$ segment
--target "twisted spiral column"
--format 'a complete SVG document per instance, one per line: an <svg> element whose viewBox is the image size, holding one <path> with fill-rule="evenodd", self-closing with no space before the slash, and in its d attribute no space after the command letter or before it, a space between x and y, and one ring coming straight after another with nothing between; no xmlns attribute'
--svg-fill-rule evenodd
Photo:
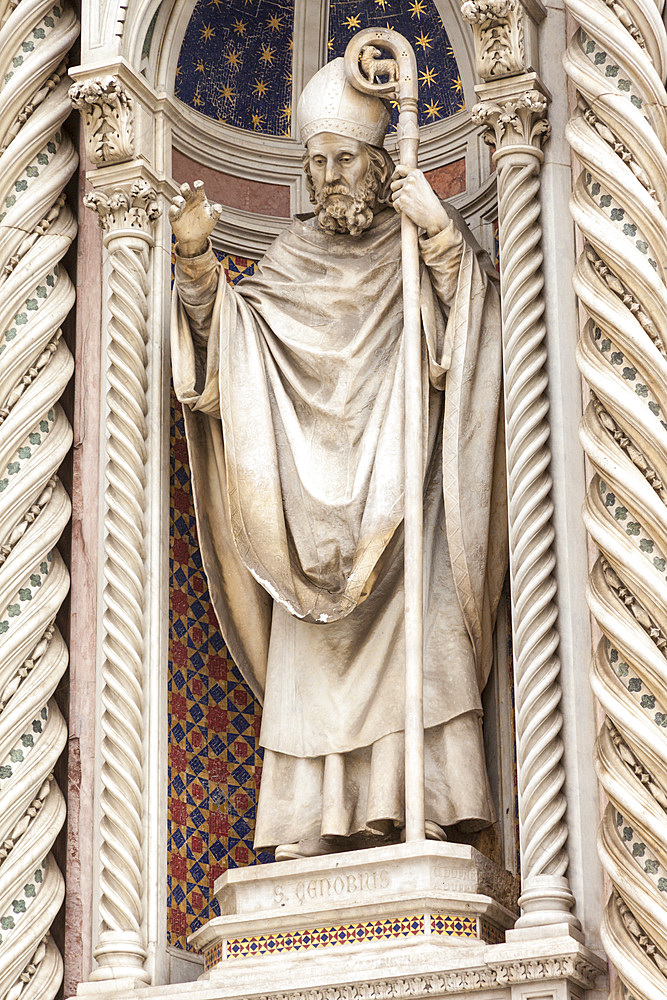
<svg viewBox="0 0 667 1000"><path fill-rule="evenodd" d="M596 770L608 800L599 832L599 854L612 886L602 926L603 945L620 975L612 993L614 1000L657 1000L667 995L667 563L667 94L664 83L667 66L667 35L659 6L650 0L566 0L569 11L579 24L565 55L565 68L577 91L578 105L566 135L582 166L570 207L586 244L574 272L575 289L587 313L578 348L578 364L592 395L582 422L581 439L594 472L583 516L600 553L589 579L589 603L602 634L592 662L592 686L607 716L596 744Z"/></svg>
<svg viewBox="0 0 667 1000"><path fill-rule="evenodd" d="M143 784L144 756L143 739L145 639L144 596L146 584L145 519L147 396L148 279L153 222L159 213L154 190L140 180L128 190L119 189L110 194L92 193L86 203L96 210L106 234L104 240L109 256L109 300L107 394L108 407L104 505L104 555L102 705L100 932L95 954L98 965L91 980L128 978L148 983L149 977L143 967L146 955L143 903Z"/></svg>
<svg viewBox="0 0 667 1000"><path fill-rule="evenodd" d="M64 896L64 881L50 851L66 815L64 800L52 774L66 741L66 726L52 695L69 662L67 648L54 620L69 588L69 575L56 547L70 516L69 499L56 473L71 444L72 430L58 402L72 374L73 362L60 328L74 302L74 288L61 262L76 234L76 224L62 194L77 165L77 155L62 126L69 113L65 59L78 34L78 22L68 5L50 0L0 1L0 996L9 1000L56 997L62 979L62 959L49 931Z"/></svg>
<svg viewBox="0 0 667 1000"><path fill-rule="evenodd" d="M498 181L510 541L511 591L512 596L522 888L522 914L516 927L528 928L563 922L579 926L570 910L574 902L566 875L568 864L565 810L562 729L560 672L552 514L544 310L539 193L542 153L540 147L550 130L545 117L547 101L536 87L534 76L526 74L502 85L506 93L502 100L487 99L473 108L473 120L486 127L486 139L495 147ZM489 85L481 85L477 91L482 95Z"/></svg>

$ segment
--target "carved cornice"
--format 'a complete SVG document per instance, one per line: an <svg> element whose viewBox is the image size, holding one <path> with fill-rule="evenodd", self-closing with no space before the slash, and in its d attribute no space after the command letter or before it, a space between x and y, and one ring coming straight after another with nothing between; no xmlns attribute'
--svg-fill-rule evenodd
<svg viewBox="0 0 667 1000"><path fill-rule="evenodd" d="M96 165L115 163L130 159L134 156L135 138L133 103L130 95L115 76L107 75L73 83L69 92L73 105L83 116L87 155L89 160Z"/></svg>
<svg viewBox="0 0 667 1000"><path fill-rule="evenodd" d="M253 1000L389 1000L403 1000L452 994L472 993L515 984L551 981L565 979L585 989L592 989L603 972L602 965L598 966L580 954L496 963L475 968L431 974L419 974L397 978L275 993L269 995L245 994ZM210 979L214 983L221 968Z"/></svg>
<svg viewBox="0 0 667 1000"><path fill-rule="evenodd" d="M155 189L145 180L138 180L128 188L116 188L109 193L102 191L93 191L85 196L83 203L97 213L100 227L109 233L130 230L145 234L151 232L153 222L160 216L161 212Z"/></svg>
<svg viewBox="0 0 667 1000"><path fill-rule="evenodd" d="M544 94L535 89L528 89L507 100L484 100L472 108L472 119L476 124L484 127L484 142L498 149L503 145L506 149L514 146L533 147L537 151L550 135L550 126L546 116L547 100Z"/></svg>

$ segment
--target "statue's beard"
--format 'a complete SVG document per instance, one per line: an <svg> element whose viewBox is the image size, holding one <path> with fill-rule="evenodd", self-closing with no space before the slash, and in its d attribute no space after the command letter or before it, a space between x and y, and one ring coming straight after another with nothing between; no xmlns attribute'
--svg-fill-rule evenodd
<svg viewBox="0 0 667 1000"><path fill-rule="evenodd" d="M319 227L328 233L348 233L353 236L359 235L371 226L374 215L373 208L376 204L377 182L370 171L363 183L352 191L346 183L326 184L318 191L314 206Z"/></svg>

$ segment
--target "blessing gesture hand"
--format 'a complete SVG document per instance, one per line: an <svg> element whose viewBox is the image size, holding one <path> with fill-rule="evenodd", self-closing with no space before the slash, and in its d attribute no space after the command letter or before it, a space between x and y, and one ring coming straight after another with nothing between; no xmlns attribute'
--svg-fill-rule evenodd
<svg viewBox="0 0 667 1000"><path fill-rule="evenodd" d="M187 182L181 185L180 194L173 199L168 214L173 233L176 239L178 252L181 256L190 257L198 256L206 250L209 237L220 217L222 209L218 203L212 204L206 198L203 181L196 180L192 190Z"/></svg>

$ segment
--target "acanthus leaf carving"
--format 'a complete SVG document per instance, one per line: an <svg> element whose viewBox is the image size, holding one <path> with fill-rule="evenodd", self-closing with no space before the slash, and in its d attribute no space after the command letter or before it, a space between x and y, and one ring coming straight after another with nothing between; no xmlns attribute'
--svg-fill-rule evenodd
<svg viewBox="0 0 667 1000"><path fill-rule="evenodd" d="M146 180L138 180L128 189L120 188L113 190L110 194L103 191L92 191L84 197L84 204L97 213L100 227L107 231L130 229L145 233L150 232L153 222L160 216L161 211L154 188Z"/></svg>
<svg viewBox="0 0 667 1000"><path fill-rule="evenodd" d="M508 143L531 145L538 149L550 136L550 125L546 116L547 104L546 98L540 91L532 89L525 91L518 96L503 102L498 102L489 100L478 103L472 109L472 121L485 128L484 142L497 148L504 139Z"/></svg>
<svg viewBox="0 0 667 1000"><path fill-rule="evenodd" d="M69 92L73 106L83 114L87 156L92 163L99 165L121 162L132 158L134 154L135 138L134 115L132 98L116 77L110 75L73 83Z"/></svg>
<svg viewBox="0 0 667 1000"><path fill-rule="evenodd" d="M496 79L525 71L525 53L523 19L523 7L515 0L465 0L461 7L462 17L472 25L475 45L476 69L483 80Z"/></svg>

